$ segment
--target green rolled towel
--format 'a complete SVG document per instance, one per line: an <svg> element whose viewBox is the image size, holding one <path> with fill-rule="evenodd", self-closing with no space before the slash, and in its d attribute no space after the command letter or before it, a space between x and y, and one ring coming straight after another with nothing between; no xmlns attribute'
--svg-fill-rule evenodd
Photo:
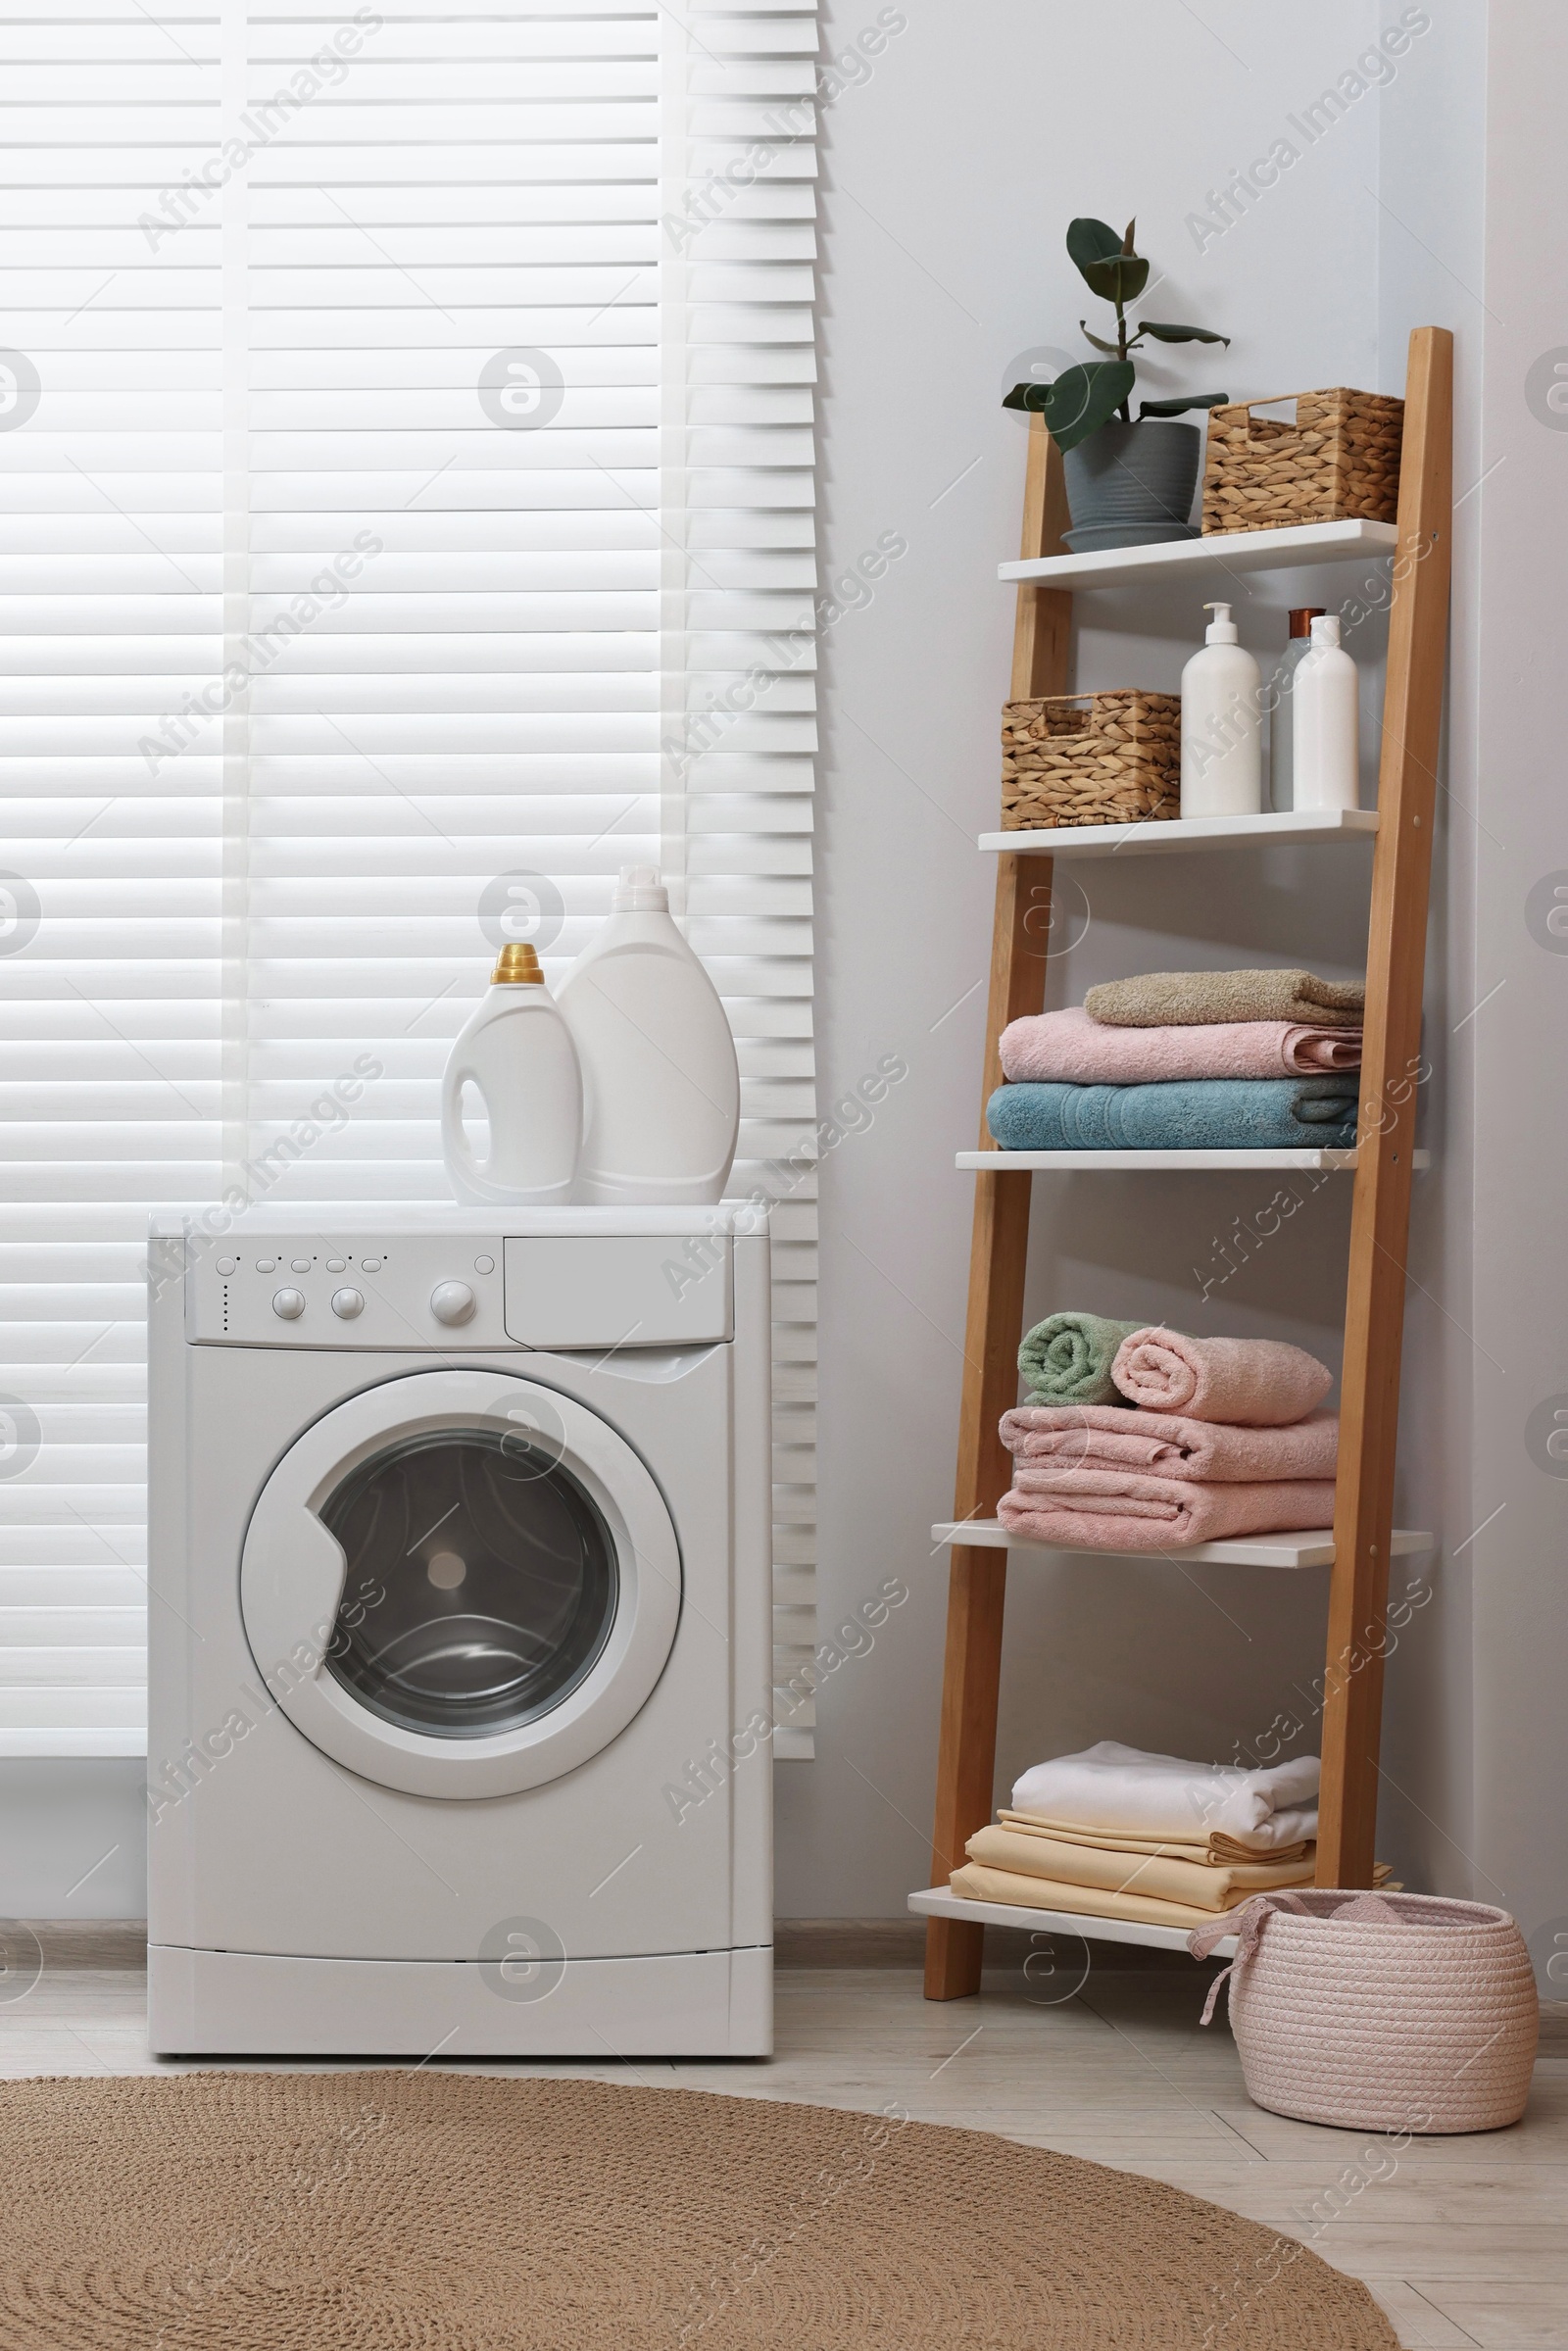
<svg viewBox="0 0 1568 2351"><path fill-rule="evenodd" d="M1110 1376L1111 1365L1121 1345L1130 1335L1149 1326L1144 1322L1114 1320L1084 1312L1064 1311L1051 1315L1027 1332L1019 1348L1018 1365L1036 1397L1052 1404L1110 1405L1123 1400Z"/></svg>

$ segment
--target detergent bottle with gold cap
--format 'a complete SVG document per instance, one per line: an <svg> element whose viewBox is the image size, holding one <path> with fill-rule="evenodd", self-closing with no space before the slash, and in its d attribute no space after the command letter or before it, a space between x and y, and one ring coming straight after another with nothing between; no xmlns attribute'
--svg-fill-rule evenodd
<svg viewBox="0 0 1568 2351"><path fill-rule="evenodd" d="M457 1038L445 1073L442 1100L443 1150L449 1177L458 1201L473 1206L564 1204L572 1196L582 1134L582 1079L572 1036L547 988L535 949L524 943L504 946L485 996ZM488 1132L477 1150L466 1120L471 1114Z"/></svg>

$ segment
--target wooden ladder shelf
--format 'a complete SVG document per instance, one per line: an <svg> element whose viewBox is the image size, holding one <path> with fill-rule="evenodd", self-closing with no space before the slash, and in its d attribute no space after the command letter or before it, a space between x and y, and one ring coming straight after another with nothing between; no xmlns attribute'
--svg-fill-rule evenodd
<svg viewBox="0 0 1568 2351"><path fill-rule="evenodd" d="M1372 1884L1388 1581L1424 958L1451 557L1452 336L1429 326L1410 339L1367 955L1363 1066L1348 1277L1339 1452L1324 1690L1317 1883L1331 1886ZM1032 1174L1001 1165L976 1176L955 1521L989 1520L1011 1481L1011 1461L997 1433L1003 1413L1016 1401ZM953 1545L931 1886L944 1888L970 1837L991 1819L1007 1556L1005 1547ZM1003 1080L998 1044L1007 1022L1043 1008L1052 861L1034 850L999 854L983 1102ZM1016 701L1069 691L1071 590L1027 582L1019 585L1010 695ZM1021 556L1026 561L1060 554L1067 516L1059 455L1038 416L1029 435ZM978 1990L985 1925L969 1917L928 1918L926 1994L937 2000Z"/></svg>

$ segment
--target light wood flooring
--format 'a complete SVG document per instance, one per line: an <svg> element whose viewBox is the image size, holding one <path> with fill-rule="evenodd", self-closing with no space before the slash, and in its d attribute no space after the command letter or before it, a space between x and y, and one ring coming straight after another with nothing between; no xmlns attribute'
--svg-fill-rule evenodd
<svg viewBox="0 0 1568 2351"><path fill-rule="evenodd" d="M897 2097L916 2120L982 2130L1160 2179L1308 2242L1329 2261L1368 2281L1407 2346L1478 2346L1487 2351L1568 2344L1568 2006L1546 2011L1531 2109L1516 2129L1472 2137L1418 2140L1395 2157L1377 2135L1294 2125L1250 2105L1227 2027L1199 2027L1204 1974L1187 1965L1121 1972L1098 1960L1081 1987L1070 1963L1027 1982L1016 1965L991 1972L978 1999L928 2005L908 1966L782 1967L778 1976L777 2055L772 2061L522 2067L872 2110ZM162 2071L145 2042L142 1976L134 1967L82 1964L114 1953L76 1949L52 1959L24 1996L0 2000L0 2077Z"/></svg>

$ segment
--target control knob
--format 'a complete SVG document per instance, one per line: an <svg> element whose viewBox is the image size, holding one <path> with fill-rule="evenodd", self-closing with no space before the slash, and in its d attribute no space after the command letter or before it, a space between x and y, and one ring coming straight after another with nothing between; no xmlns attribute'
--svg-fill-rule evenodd
<svg viewBox="0 0 1568 2351"><path fill-rule="evenodd" d="M275 1293L271 1301L274 1314L283 1319L297 1319L305 1311L306 1299L302 1292L294 1288L284 1288Z"/></svg>
<svg viewBox="0 0 1568 2351"><path fill-rule="evenodd" d="M474 1314L476 1303L474 1292L467 1284L450 1281L438 1284L431 1295L430 1305L435 1318L444 1325L457 1326L467 1322Z"/></svg>

